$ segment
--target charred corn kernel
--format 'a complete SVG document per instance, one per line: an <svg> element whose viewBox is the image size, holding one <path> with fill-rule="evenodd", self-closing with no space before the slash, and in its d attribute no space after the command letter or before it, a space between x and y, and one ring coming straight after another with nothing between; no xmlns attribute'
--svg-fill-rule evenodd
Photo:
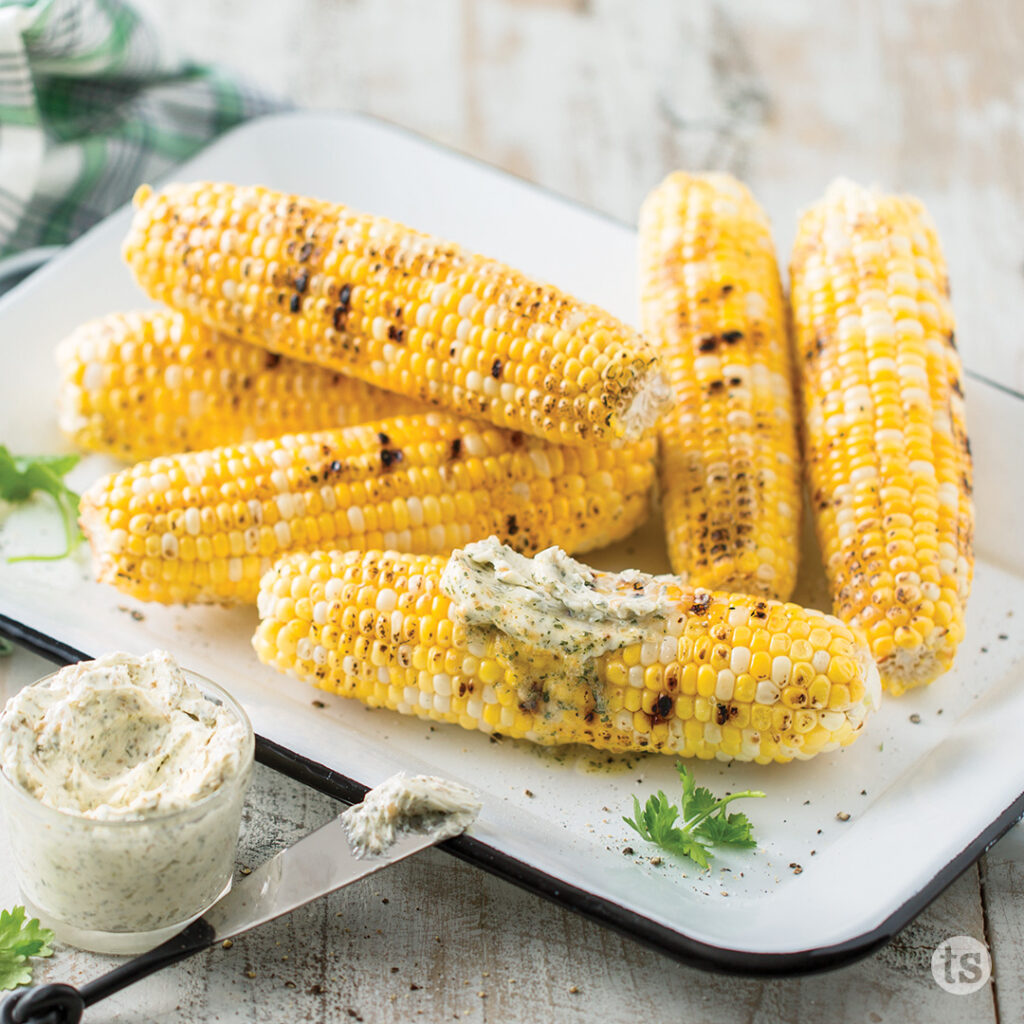
<svg viewBox="0 0 1024 1024"><path fill-rule="evenodd" d="M671 567L697 585L787 599L795 583L801 503L800 465L785 308L769 222L744 185L724 174L691 175L676 171L647 197L640 214L640 280L643 329L662 359L676 403L660 420L661 490Z"/></svg>
<svg viewBox="0 0 1024 1024"><path fill-rule="evenodd" d="M737 703L729 707L730 720L737 730L742 730L748 727L750 718L751 709L749 703Z"/></svg>
<svg viewBox="0 0 1024 1024"><path fill-rule="evenodd" d="M77 447L134 461L171 453L198 450L296 432L340 427L381 418L429 411L425 404L386 392L344 375L284 357L234 339L167 309L110 315L81 326L59 344L56 353L61 377L58 394L58 422L63 432Z"/></svg>
<svg viewBox="0 0 1024 1024"><path fill-rule="evenodd" d="M138 282L152 297L210 325L284 355L327 366L408 397L564 444L637 440L653 424L669 396L653 352L635 332L596 307L580 303L548 285L536 283L508 267L383 218L357 213L343 206L255 187L201 183L171 185L157 192L145 185L135 194L136 213L123 253Z"/></svg>
<svg viewBox="0 0 1024 1024"><path fill-rule="evenodd" d="M847 625L790 604L768 603L783 634L816 615L827 644L811 645L810 660L857 659L860 700L851 699L851 687L833 685L828 709L810 698L810 686L797 684L799 663L778 686L768 680L759 688L747 674L733 680L732 671L695 663L694 644L685 665L679 662L678 633L692 619L729 649L739 628L728 625L735 607L755 606L755 597L699 591L674 578L596 572L552 550L531 559L519 558L491 538L445 557L374 551L294 553L281 558L261 582L258 604L261 621L253 641L260 660L327 690L407 714L549 744L582 742L606 750L651 750L679 756L783 762L835 749L853 740L881 696L876 667ZM355 623L366 615L377 638L373 663L367 663ZM300 579L316 614L300 617L294 594ZM634 649L653 664L628 666L623 656ZM851 655L830 654L827 646L841 637ZM428 646L431 657L420 657L419 647ZM799 677L817 680L813 669Z"/></svg>
<svg viewBox="0 0 1024 1024"><path fill-rule="evenodd" d="M801 707L808 702L808 695L805 688L797 686L786 686L781 693L781 701L788 707L793 708L797 708Z"/></svg>
<svg viewBox="0 0 1024 1024"><path fill-rule="evenodd" d="M972 469L965 424L960 361L955 347L945 263L934 227L921 202L909 197L886 196L840 180L800 221L791 267L795 343L805 418L806 459L814 517L837 616L865 630L885 684L893 694L930 681L950 667L964 628L964 610L973 571Z"/></svg>
<svg viewBox="0 0 1024 1024"><path fill-rule="evenodd" d="M316 433L301 434L155 459L101 479L82 496L80 520L92 546L97 577L140 599L165 602L254 602L260 576L278 555L305 547L340 546L354 548L386 545L411 551L441 553L494 532L529 553L555 542L581 552L629 535L646 518L655 449L654 439L620 447L605 446L593 455L581 448L555 445L474 421L434 412ZM553 464L579 488L558 517L542 498L548 488ZM397 501L405 510L407 525L400 528L379 525ZM452 647L451 624L437 619L437 642L444 650ZM360 627L371 636L374 617L365 607ZM194 536L193 558L184 557L182 541ZM398 612L396 593L377 596ZM240 509L242 530L235 529L232 508ZM254 554L243 556L249 536ZM430 508L441 509L436 522Z"/></svg>
<svg viewBox="0 0 1024 1024"><path fill-rule="evenodd" d="M799 653L792 653L793 667L793 680L799 687L805 687L812 682L815 676L815 671L810 661L814 649L807 644L807 648L799 648Z"/></svg>

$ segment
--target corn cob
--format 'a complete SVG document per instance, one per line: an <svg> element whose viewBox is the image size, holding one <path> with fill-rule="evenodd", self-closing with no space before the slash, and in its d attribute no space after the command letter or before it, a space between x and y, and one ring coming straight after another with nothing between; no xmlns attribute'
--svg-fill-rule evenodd
<svg viewBox="0 0 1024 1024"><path fill-rule="evenodd" d="M945 263L934 227L922 204L914 198L883 195L840 180L801 218L792 263L795 339L803 396L808 474L816 526L837 615L865 632L887 688L894 694L928 682L950 667L964 630L964 610L973 570L972 472Z"/></svg>
<svg viewBox="0 0 1024 1024"><path fill-rule="evenodd" d="M145 185L135 194L136 215L123 252L138 282L152 297L206 323L284 355L337 369L367 382L461 414L479 417L562 444L636 440L655 420L668 396L653 353L636 333L596 307L577 302L550 286L538 284L509 268L383 218L356 213L342 206L254 187L202 183L169 186L157 193Z"/></svg>
<svg viewBox="0 0 1024 1024"><path fill-rule="evenodd" d="M771 762L804 759L852 742L881 695L877 669L851 630L837 619L790 604L693 588L671 577L596 572L553 549L527 560L491 538L445 557L371 551L295 553L280 560L262 581L258 604L261 620L253 642L260 660L327 690L378 707L544 744L581 743L604 749Z"/></svg>
<svg viewBox="0 0 1024 1024"><path fill-rule="evenodd" d="M477 422L434 412L317 433L296 435L155 459L100 479L81 498L81 524L92 545L97 577L140 599L165 602L254 602L261 575L281 553L321 546L364 548L391 546L415 552L446 553L461 544L494 532L530 553L555 542L581 552L627 535L646 518L656 441L596 449L560 446Z"/></svg>
<svg viewBox="0 0 1024 1024"><path fill-rule="evenodd" d="M57 358L61 373L58 406L60 428L77 447L134 461L171 453L198 450L294 432L340 427L375 419L429 411L425 405L372 387L343 374L289 359L234 339L167 309L112 315L84 324L58 345Z"/></svg>
<svg viewBox="0 0 1024 1024"><path fill-rule="evenodd" d="M790 358L783 295L768 221L744 185L726 174L691 175L679 172L670 175L647 197L640 214L640 286L643 330L659 353L676 402L659 422L662 503L672 569L695 585L788 599L795 583L801 503L800 464Z"/></svg>

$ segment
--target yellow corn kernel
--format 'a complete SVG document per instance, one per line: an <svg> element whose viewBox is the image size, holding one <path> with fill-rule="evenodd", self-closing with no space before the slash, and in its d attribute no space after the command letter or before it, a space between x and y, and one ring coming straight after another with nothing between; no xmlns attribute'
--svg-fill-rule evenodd
<svg viewBox="0 0 1024 1024"><path fill-rule="evenodd" d="M754 680L768 679L771 675L772 665L772 657L765 651L759 651L751 658L750 669L750 674Z"/></svg>
<svg viewBox="0 0 1024 1024"><path fill-rule="evenodd" d="M624 687L628 685L628 670L621 660L615 659L607 663L605 673L607 682L613 686Z"/></svg>
<svg viewBox="0 0 1024 1024"><path fill-rule="evenodd" d="M702 664L697 671L697 693L702 697L710 697L714 695L717 682L717 672L710 665Z"/></svg>

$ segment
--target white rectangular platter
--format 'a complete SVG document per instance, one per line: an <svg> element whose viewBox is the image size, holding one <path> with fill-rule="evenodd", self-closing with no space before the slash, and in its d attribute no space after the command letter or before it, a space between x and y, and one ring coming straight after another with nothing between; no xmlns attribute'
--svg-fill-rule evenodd
<svg viewBox="0 0 1024 1024"><path fill-rule="evenodd" d="M691 961L725 969L772 972L820 969L868 952L895 933L1024 811L1024 761L1011 723L1024 722L1024 544L1019 527L1024 485L1012 439L1024 435L1024 399L973 378L966 391L976 464L977 564L966 635L955 670L929 689L887 702L852 748L803 763L768 767L710 762L696 765L699 781L718 791L763 788L768 797L744 807L756 824L757 850L717 857L710 873L656 854L621 822L634 796L678 789L671 759L655 756L612 758L576 749L548 751L379 711L321 693L258 664L248 641L257 620L254 608L166 608L136 603L91 580L86 547L65 561L8 563L3 556L60 547L57 517L44 498L5 513L0 528L0 627L50 652L169 649L185 664L225 685L245 704L264 743L264 758L329 791L349 797L399 769L447 775L476 788L485 806L471 837L452 842L451 851ZM635 321L634 234L629 228L389 126L350 115L289 114L251 123L225 136L175 175L256 183L340 201L434 232L496 257ZM54 420L54 345L88 317L147 305L119 260L119 247L131 214L122 209L0 301L0 442L23 454L65 450ZM636 537L592 559L604 567L665 571L660 524L654 517ZM819 606L827 603L815 550L808 548L796 599ZM71 482L81 488L117 464L89 456L75 469ZM779 222L793 219L795 210L770 211Z"/></svg>

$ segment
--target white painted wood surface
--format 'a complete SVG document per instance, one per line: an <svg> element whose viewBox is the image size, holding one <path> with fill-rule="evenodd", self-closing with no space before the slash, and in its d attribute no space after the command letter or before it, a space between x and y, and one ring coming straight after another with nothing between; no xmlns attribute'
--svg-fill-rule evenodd
<svg viewBox="0 0 1024 1024"><path fill-rule="evenodd" d="M192 56L226 64L305 107L354 109L383 117L631 222L645 191L675 166L728 168L747 180L771 212L783 255L792 239L796 212L839 174L919 193L928 203L946 241L964 361L985 375L1024 391L1024 346L1018 325L1024 317L1024 9L1014 0L869 0L855 5L797 0L313 0L140 0L142 7ZM1024 1019L1024 877L1019 866L1024 843L1018 828L957 882L889 947L857 966L809 979L765 981L719 977L692 970L435 851L345 891L236 943L165 972L97 1007L87 1020L176 1021L510 1021L889 1022L947 1021L983 1024ZM333 802L261 768L250 799L243 859L255 863L336 812ZM929 965L935 944L951 934L971 934L992 944L997 983L969 996L948 996L933 983ZM41 977L82 982L104 968L104 958L63 950L39 972ZM46 672L46 664L22 651L0 663L0 693ZM16 897L9 871L0 859L0 907Z"/></svg>

